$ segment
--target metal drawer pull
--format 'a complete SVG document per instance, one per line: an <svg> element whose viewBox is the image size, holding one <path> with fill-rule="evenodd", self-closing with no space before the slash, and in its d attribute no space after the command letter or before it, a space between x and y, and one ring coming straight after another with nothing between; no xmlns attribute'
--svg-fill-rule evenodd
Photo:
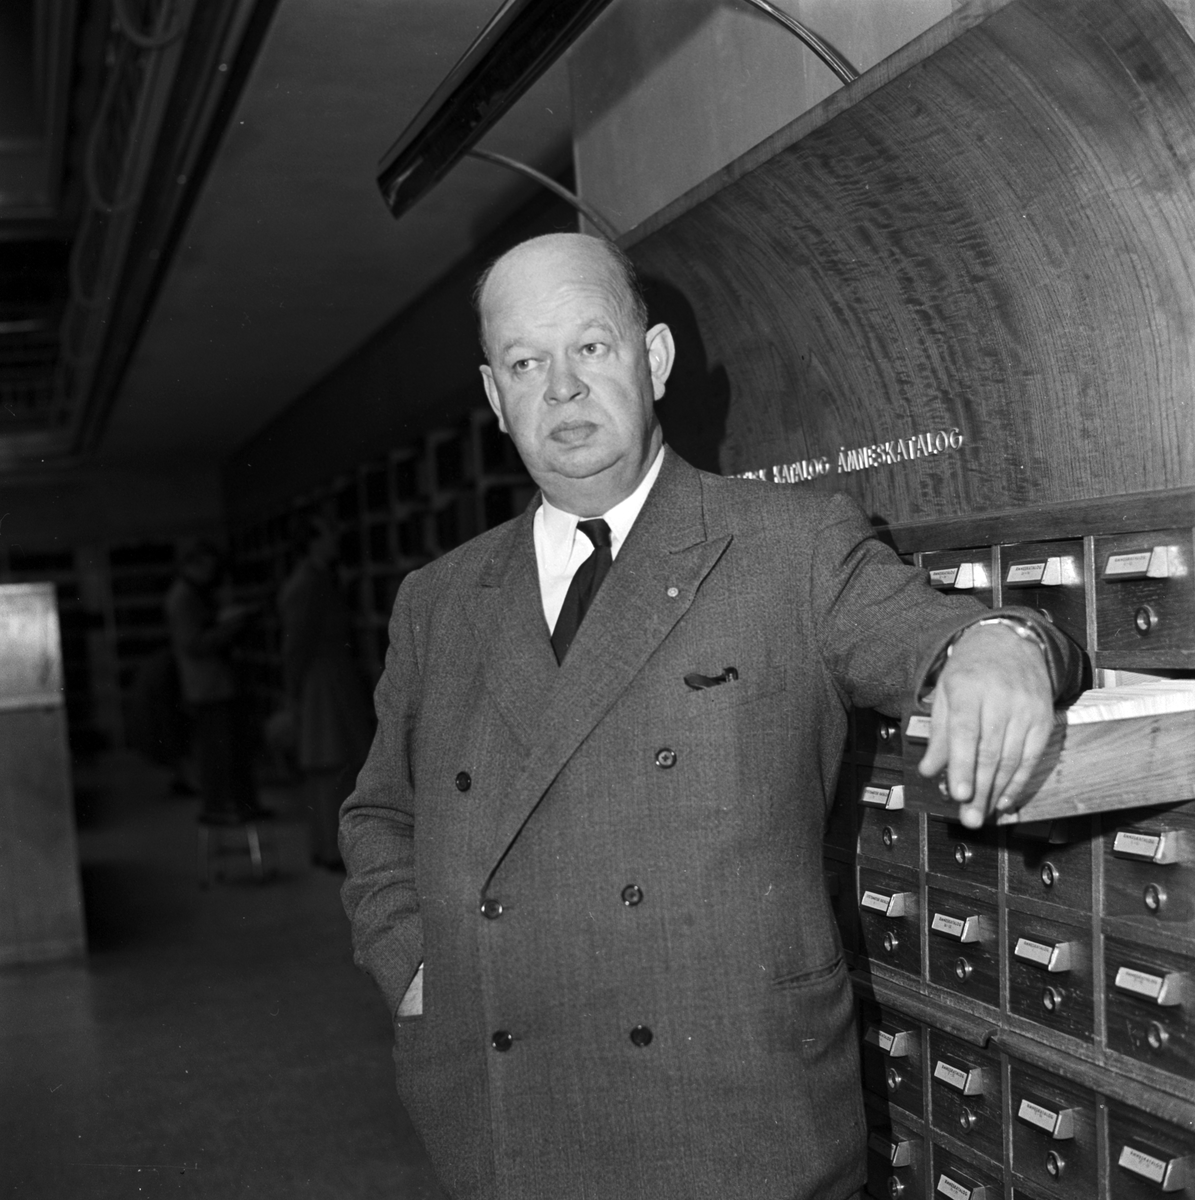
<svg viewBox="0 0 1195 1200"><path fill-rule="evenodd" d="M1184 975L1176 972L1157 975L1122 965L1118 970L1113 984L1117 989L1139 997L1151 1000L1160 1006L1172 1007L1182 1004Z"/></svg>
<svg viewBox="0 0 1195 1200"><path fill-rule="evenodd" d="M935 1065L933 1077L964 1095L970 1096L983 1094L983 1070L979 1067L957 1066L945 1060L938 1060Z"/></svg>
<svg viewBox="0 0 1195 1200"><path fill-rule="evenodd" d="M911 909L915 894L911 892L900 892L889 894L868 890L864 890L861 901L862 907L878 912L890 917L904 917L907 911Z"/></svg>
<svg viewBox="0 0 1195 1200"><path fill-rule="evenodd" d="M1181 847L1177 830L1166 831L1159 834L1149 834L1126 830L1121 830L1116 833L1113 844L1113 856L1141 862L1148 862L1157 865L1169 865L1179 861Z"/></svg>
<svg viewBox="0 0 1195 1200"><path fill-rule="evenodd" d="M1122 1148L1117 1161L1119 1167L1129 1172L1159 1185L1162 1193L1183 1191L1190 1173L1190 1156L1170 1159L1161 1158L1126 1143Z"/></svg>
<svg viewBox="0 0 1195 1200"><path fill-rule="evenodd" d="M867 1044L876 1046L890 1058L908 1057L910 1036L907 1031L890 1029L881 1024L869 1026L864 1039Z"/></svg>
<svg viewBox="0 0 1195 1200"><path fill-rule="evenodd" d="M1019 1119L1046 1132L1055 1140L1063 1140L1072 1139L1074 1135L1074 1109L1052 1110L1027 1098L1022 1098L1017 1113Z"/></svg>
<svg viewBox="0 0 1195 1200"><path fill-rule="evenodd" d="M897 1138L892 1141L875 1132L869 1134L868 1143L869 1148L886 1160L893 1167L901 1167L908 1166L912 1160L911 1143L906 1139Z"/></svg>
<svg viewBox="0 0 1195 1200"><path fill-rule="evenodd" d="M935 913L931 925L931 930L960 943L974 943L980 941L979 915L971 915L964 918L956 918L943 913Z"/></svg>
<svg viewBox="0 0 1195 1200"><path fill-rule="evenodd" d="M889 788L884 788L873 786L866 786L863 790L859 800L862 805L893 811L903 810L905 806L904 795L904 784L899 784Z"/></svg>
<svg viewBox="0 0 1195 1200"><path fill-rule="evenodd" d="M1071 968L1072 955L1070 942L1063 942L1052 945L1021 937L1016 942L1014 953L1016 958L1042 968L1051 973L1068 972Z"/></svg>

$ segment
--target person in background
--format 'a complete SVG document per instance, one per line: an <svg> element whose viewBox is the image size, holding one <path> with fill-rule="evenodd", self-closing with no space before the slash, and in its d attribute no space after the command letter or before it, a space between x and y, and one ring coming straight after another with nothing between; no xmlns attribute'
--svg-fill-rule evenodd
<svg viewBox="0 0 1195 1200"><path fill-rule="evenodd" d="M304 801L310 813L313 861L334 870L342 866L336 839L340 804L353 789L353 781L369 750L375 728L367 686L355 656L351 614L339 588L334 570L338 548L336 531L328 521L318 516L299 518L293 539L299 558L279 592L278 607L281 619L283 672L295 756L303 778Z"/></svg>
<svg viewBox="0 0 1195 1200"><path fill-rule="evenodd" d="M257 801L252 769L252 742L249 725L241 706L232 654L254 611L243 605L220 605L219 588L223 574L222 556L212 542L202 539L192 539L182 545L177 576L166 596L165 613L184 703L192 721L192 738L203 808L206 815L236 819L264 815Z"/></svg>

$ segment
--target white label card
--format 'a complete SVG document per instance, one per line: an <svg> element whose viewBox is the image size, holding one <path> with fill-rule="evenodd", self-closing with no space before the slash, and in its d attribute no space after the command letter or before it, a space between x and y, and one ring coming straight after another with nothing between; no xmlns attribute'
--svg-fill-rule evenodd
<svg viewBox="0 0 1195 1200"><path fill-rule="evenodd" d="M1152 862L1162 842L1161 835L1152 835L1125 830L1116 832L1113 845L1113 854Z"/></svg>
<svg viewBox="0 0 1195 1200"><path fill-rule="evenodd" d="M932 925L933 931L957 938L961 936L965 928L965 921L942 913L936 913L933 918Z"/></svg>
<svg viewBox="0 0 1195 1200"><path fill-rule="evenodd" d="M937 1183L937 1192L948 1197L952 1200L972 1200L975 1195L971 1188L958 1182L943 1173ZM981 1193L978 1200L982 1199L982 1189L975 1189Z"/></svg>
<svg viewBox="0 0 1195 1200"><path fill-rule="evenodd" d="M1164 1181L1168 1165L1167 1161L1146 1153L1128 1144L1122 1148L1118 1161L1118 1166L1158 1184Z"/></svg>
<svg viewBox="0 0 1195 1200"><path fill-rule="evenodd" d="M1147 973L1128 967L1123 966L1118 969L1115 979L1115 988L1155 1000L1160 997L1165 981L1165 977Z"/></svg>
<svg viewBox="0 0 1195 1200"><path fill-rule="evenodd" d="M886 808L889 800L889 789L867 785L863 790L861 797L861 803L868 806Z"/></svg>
<svg viewBox="0 0 1195 1200"><path fill-rule="evenodd" d="M1147 571L1150 564L1152 550L1111 555L1107 561L1104 572L1104 578L1114 578L1120 576L1143 574Z"/></svg>
<svg viewBox="0 0 1195 1200"><path fill-rule="evenodd" d="M943 1060L939 1060L935 1065L934 1078L946 1083L958 1090L962 1091L966 1088L969 1077L969 1071L957 1067Z"/></svg>
<svg viewBox="0 0 1195 1200"><path fill-rule="evenodd" d="M1017 940L1014 953L1017 958L1044 966L1048 966L1054 950L1053 946L1022 937Z"/></svg>
<svg viewBox="0 0 1195 1200"><path fill-rule="evenodd" d="M949 587L953 586L958 575L959 567L956 566L952 567L935 569L929 572L930 581L933 586L945 587Z"/></svg>
<svg viewBox="0 0 1195 1200"><path fill-rule="evenodd" d="M914 714L909 717L904 735L911 740L928 740L931 734L932 725L931 716L923 714Z"/></svg>
<svg viewBox="0 0 1195 1200"><path fill-rule="evenodd" d="M1006 577L1006 583L1011 584L1035 584L1041 582L1045 573L1046 561L1029 563L1015 563L1010 565Z"/></svg>
<svg viewBox="0 0 1195 1200"><path fill-rule="evenodd" d="M1028 1099L1022 1099L1018 1111L1018 1117L1028 1123L1053 1134L1057 1121L1056 1113Z"/></svg>
<svg viewBox="0 0 1195 1200"><path fill-rule="evenodd" d="M892 896L872 891L864 891L861 902L863 907L882 912L887 913Z"/></svg>

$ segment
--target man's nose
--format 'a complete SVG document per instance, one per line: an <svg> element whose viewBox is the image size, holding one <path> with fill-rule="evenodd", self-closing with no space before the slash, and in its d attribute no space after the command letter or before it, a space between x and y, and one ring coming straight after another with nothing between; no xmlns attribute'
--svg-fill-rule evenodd
<svg viewBox="0 0 1195 1200"><path fill-rule="evenodd" d="M572 363L566 360L553 360L548 376L545 397L550 403L562 403L582 399L587 392L587 386L577 373Z"/></svg>

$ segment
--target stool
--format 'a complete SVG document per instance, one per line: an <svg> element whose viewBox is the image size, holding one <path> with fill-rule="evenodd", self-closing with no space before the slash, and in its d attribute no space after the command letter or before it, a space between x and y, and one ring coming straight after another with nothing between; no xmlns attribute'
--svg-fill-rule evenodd
<svg viewBox="0 0 1195 1200"><path fill-rule="evenodd" d="M198 879L200 887L207 887L218 872L212 865L230 853L239 853L243 850L248 853L254 878L261 883L266 877L259 826L266 817L262 815L244 815L236 813L201 812L197 820L198 830Z"/></svg>

